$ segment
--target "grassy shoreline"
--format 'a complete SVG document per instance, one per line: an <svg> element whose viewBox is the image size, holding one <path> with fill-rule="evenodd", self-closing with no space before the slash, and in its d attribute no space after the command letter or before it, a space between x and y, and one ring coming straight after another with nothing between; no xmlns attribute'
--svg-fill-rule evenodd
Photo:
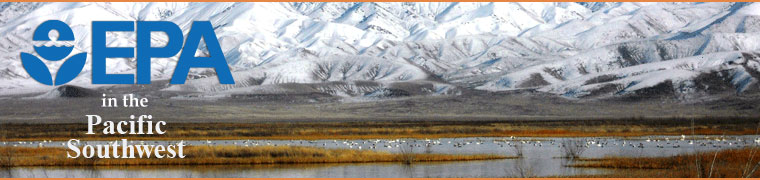
<svg viewBox="0 0 760 180"><path fill-rule="evenodd" d="M158 159L154 158L136 159L116 159L78 158L74 159L66 158L67 149L61 148L0 147L0 166L108 166L158 165L205 165L254 164L307 164L330 163L361 163L384 162L400 162L407 163L445 161L460 161L506 159L511 157L496 155L461 155L439 154L398 154L365 150L335 149L328 149L312 147L288 146L264 146L248 147L226 146L189 146L185 148L186 159Z"/></svg>
<svg viewBox="0 0 760 180"><path fill-rule="evenodd" d="M324 139L385 139L408 138L448 138L471 137L508 137L512 136L533 137L629 137L655 135L673 135L692 134L691 120L687 119L637 119L633 118L626 120L601 120L509 121L403 121L381 122L308 122L230 123L170 123L165 126L167 133L163 135L104 135L100 132L93 135L86 135L87 128L86 124L78 123L56 124L27 124L7 123L0 125L0 136L7 141L66 140L73 138L84 140L116 140L124 138L135 140L208 140L235 139L309 140ZM756 134L759 118L703 118L695 120L694 134L703 135L745 135ZM97 127L96 132L100 131L103 127Z"/></svg>
<svg viewBox="0 0 760 180"><path fill-rule="evenodd" d="M598 177L649 177L686 178L708 177L717 178L760 177L760 149L756 148L745 148L741 149L734 149L714 151L709 151L666 157L611 157L588 159L582 159L569 167L586 168L600 168L611 169L616 172Z"/></svg>

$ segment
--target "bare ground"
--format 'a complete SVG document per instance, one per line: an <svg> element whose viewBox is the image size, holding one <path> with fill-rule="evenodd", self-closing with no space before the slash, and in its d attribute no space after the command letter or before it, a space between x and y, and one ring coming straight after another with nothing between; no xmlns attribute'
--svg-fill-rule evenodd
<svg viewBox="0 0 760 180"><path fill-rule="evenodd" d="M85 114L99 114L106 120L126 120L129 115L151 114L155 120L171 122L224 122L245 123L268 122L367 121L501 121L524 120L573 120L651 118L734 117L760 117L760 95L754 94L737 96L733 94L715 95L706 98L683 100L659 96L650 98L616 98L600 100L582 100L568 99L549 94L527 91L497 92L472 91L456 96L415 96L378 100L356 99L347 99L317 94L294 94L273 96L241 95L219 99L187 98L181 99L147 95L150 99L148 108L101 108L101 97L39 99L16 97L8 97L0 99L0 123L86 123Z"/></svg>

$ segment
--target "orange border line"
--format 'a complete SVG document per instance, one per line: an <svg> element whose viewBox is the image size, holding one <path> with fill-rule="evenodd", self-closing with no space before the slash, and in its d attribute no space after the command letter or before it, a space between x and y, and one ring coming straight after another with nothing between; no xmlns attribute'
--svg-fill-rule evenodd
<svg viewBox="0 0 760 180"><path fill-rule="evenodd" d="M140 180L151 179L162 180L166 179L187 180L197 179L212 180L243 180L241 179L250 180L322 180L330 179L351 180L422 180L426 179L445 180L586 180L590 179L599 180L665 180L692 180L696 178L54 178L57 179L88 180L100 180L104 179L117 180ZM11 178L17 180L47 180L50 178ZM701 179L735 179L733 178L698 178ZM755 178L748 178L751 179L757 179Z"/></svg>
<svg viewBox="0 0 760 180"><path fill-rule="evenodd" d="M644 179L649 180L693 180L690 178L171 178L169 179L184 180L198 179L213 180L239 180L243 179L252 180L291 180L295 179L302 180L321 180L330 179L353 180L419 180L424 179L447 180L586 180L590 179L601 180L640 180ZM162 180L166 178L55 178L58 179L87 180L99 180L103 179L122 180L131 180L160 179ZM13 179L26 180L46 180L46 178L15 178ZM699 178L702 179L719 179L717 178Z"/></svg>

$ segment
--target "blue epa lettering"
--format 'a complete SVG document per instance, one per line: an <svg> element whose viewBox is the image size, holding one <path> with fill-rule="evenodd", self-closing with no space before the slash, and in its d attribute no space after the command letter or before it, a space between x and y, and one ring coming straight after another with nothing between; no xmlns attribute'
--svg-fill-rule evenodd
<svg viewBox="0 0 760 180"><path fill-rule="evenodd" d="M170 84L184 84L190 68L214 68L217 74L218 79L221 84L235 84L232 76L212 26L208 21L194 21L183 46L183 36L182 31L176 24L166 21L93 21L92 26L92 84L134 84L136 79L136 84L150 84L151 78L151 58L165 58L172 57L181 51L177 64L170 80ZM106 58L134 58L136 55L136 74L106 74ZM131 32L135 31L136 22L136 47L106 47L106 32ZM151 32L164 32L168 37L167 45L161 47L151 47ZM205 42L209 53L209 57L195 57L195 53L202 38Z"/></svg>

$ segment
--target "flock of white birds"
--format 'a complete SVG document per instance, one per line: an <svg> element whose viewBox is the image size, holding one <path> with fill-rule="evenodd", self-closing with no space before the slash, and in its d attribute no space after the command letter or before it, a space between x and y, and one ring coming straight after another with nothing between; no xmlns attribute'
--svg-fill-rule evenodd
<svg viewBox="0 0 760 180"><path fill-rule="evenodd" d="M756 148L760 143L760 137L744 136L690 136L682 135L678 137L665 137L661 136L617 139L613 138L596 138L592 137L580 138L542 138L518 137L488 138L455 138L433 139L377 139L355 140L218 140L184 141L130 141L129 144L150 145L163 145L180 143L190 146L238 146L245 147L268 146L301 146L331 148L340 148L362 150L372 150L387 151L399 153L450 153L463 148L468 151L474 151L514 153L521 157L523 152L533 149L561 150L568 146L573 146L580 149L577 155L581 156L586 149L592 148L600 150L609 149L615 150L632 149L640 149L650 151L658 149L672 149L683 148L694 151L698 150L748 148ZM14 141L2 142L1 146L26 147L64 147L66 143L50 140L41 141ZM83 141L79 146L90 145L110 145L118 141Z"/></svg>

